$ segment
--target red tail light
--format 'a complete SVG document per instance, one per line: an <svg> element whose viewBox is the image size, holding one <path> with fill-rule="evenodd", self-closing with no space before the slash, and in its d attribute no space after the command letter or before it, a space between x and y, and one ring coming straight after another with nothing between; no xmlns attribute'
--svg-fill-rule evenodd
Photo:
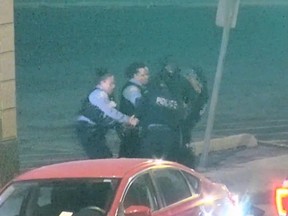
<svg viewBox="0 0 288 216"><path fill-rule="evenodd" d="M278 213L279 216L288 216L288 186L287 188L288 181L285 181L283 185L283 187L276 188L276 205Z"/></svg>

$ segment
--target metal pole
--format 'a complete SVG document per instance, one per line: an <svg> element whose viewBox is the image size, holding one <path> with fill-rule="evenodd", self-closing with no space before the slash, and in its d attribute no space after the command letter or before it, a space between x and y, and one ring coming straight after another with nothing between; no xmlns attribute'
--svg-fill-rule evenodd
<svg viewBox="0 0 288 216"><path fill-rule="evenodd" d="M202 151L202 155L201 157L199 166L204 168L206 166L207 156L209 151L211 134L212 132L214 122L215 112L216 107L218 99L218 95L220 87L221 80L223 72L223 66L229 39L230 28L227 24L223 29L222 37L222 41L218 61L213 88L211 100L209 110L207 124L205 133L204 144Z"/></svg>

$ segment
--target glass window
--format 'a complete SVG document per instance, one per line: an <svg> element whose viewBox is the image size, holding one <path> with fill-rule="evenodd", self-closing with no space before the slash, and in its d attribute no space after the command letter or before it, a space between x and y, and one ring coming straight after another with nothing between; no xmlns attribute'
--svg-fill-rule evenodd
<svg viewBox="0 0 288 216"><path fill-rule="evenodd" d="M168 205L175 203L191 196L192 195L189 187L184 177L181 173L180 171L173 169L161 169L153 171L153 176L158 189L161 194L165 204Z"/></svg>
<svg viewBox="0 0 288 216"><path fill-rule="evenodd" d="M187 179L190 185L192 190L193 190L193 193L198 194L200 189L199 186L199 182L200 182L198 178L189 173L185 172L183 172L183 173Z"/></svg>
<svg viewBox="0 0 288 216"><path fill-rule="evenodd" d="M149 174L145 174L136 178L132 183L128 189L123 202L124 208L125 209L132 205L141 205L149 207L152 211L158 209L157 200L155 194L155 192L153 188Z"/></svg>
<svg viewBox="0 0 288 216"><path fill-rule="evenodd" d="M20 215L21 209L22 204L23 206L24 201L29 194L30 189L34 186L36 186L32 183L24 183L20 184L14 184L7 188L0 196L0 215L11 216Z"/></svg>
<svg viewBox="0 0 288 216"><path fill-rule="evenodd" d="M93 179L81 180L38 181L28 182L22 182L12 185L0 195L0 215L11 216L19 215L24 216L56 216L60 215L62 211L73 213L77 212L84 208L92 206L97 207L103 210L103 212L107 212L112 202L118 184L118 180L112 179Z"/></svg>

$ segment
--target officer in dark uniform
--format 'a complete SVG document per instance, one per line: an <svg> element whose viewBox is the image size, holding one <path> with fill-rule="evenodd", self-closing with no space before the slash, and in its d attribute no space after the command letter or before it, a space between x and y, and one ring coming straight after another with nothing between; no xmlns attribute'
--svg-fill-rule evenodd
<svg viewBox="0 0 288 216"><path fill-rule="evenodd" d="M183 70L180 69L173 59L168 56L164 60L161 72L164 80L173 95L182 103L184 107L185 116L181 124L182 132L182 138L181 142L183 145L191 143L191 134L192 130L196 125L200 121L201 117L205 111L208 99L208 95L207 82L202 69L199 67L194 67Z"/></svg>
<svg viewBox="0 0 288 216"><path fill-rule="evenodd" d="M145 111L145 103L147 90L146 89L146 85L149 79L149 70L147 66L143 63L139 62L133 62L126 70L126 75L129 79L127 83L123 87L121 93L120 106L119 110L127 115L135 115L141 121L142 116ZM141 130L140 127L129 127L125 126L120 128L121 130L117 131L121 140L120 146L119 157L125 157L134 158L139 156L139 152L140 134Z"/></svg>
<svg viewBox="0 0 288 216"><path fill-rule="evenodd" d="M162 71L153 78L152 78L148 85L147 84L148 91L147 95L148 101L146 106L147 110L145 114L141 119L141 124L143 128L143 136L141 144L141 157L156 158L164 158L168 160L177 161L177 157L179 149L181 138L181 123L185 117L185 107L182 101L171 90L167 84L167 79L169 75L166 72Z"/></svg>
<svg viewBox="0 0 288 216"><path fill-rule="evenodd" d="M191 130L199 120L201 115L200 113L207 101L206 92L202 91L203 95L199 96L199 90L192 85L191 80L187 79L189 74L191 79L191 73L183 75L179 67L171 59L164 61L161 71L156 77L151 79L152 80L148 86L149 107L151 107L146 113L145 118L141 119L141 125L147 125L142 128L146 128L146 134L141 150L144 156L153 157L159 157L164 156L166 159L180 162L191 167L195 167L195 157L192 151L187 146L191 139Z"/></svg>
<svg viewBox="0 0 288 216"><path fill-rule="evenodd" d="M85 151L88 157L92 159L99 158L108 158L113 156L109 148L106 144L106 140L105 136L109 128L115 128L119 124L125 124L133 127L138 124L138 119L133 116L129 116L122 113L116 109L116 103L112 100L111 96L115 87L114 75L105 69L98 69L96 76L96 86L94 90L90 92L87 98L83 101L81 110L77 119L77 123L76 127L77 133L79 140Z"/></svg>

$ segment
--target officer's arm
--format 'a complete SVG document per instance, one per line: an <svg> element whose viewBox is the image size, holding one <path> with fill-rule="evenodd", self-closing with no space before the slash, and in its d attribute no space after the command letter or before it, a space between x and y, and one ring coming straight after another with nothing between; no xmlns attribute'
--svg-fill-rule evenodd
<svg viewBox="0 0 288 216"><path fill-rule="evenodd" d="M90 102L95 106L97 106L100 110L104 112L104 114L110 117L116 121L122 123L128 123L129 121L129 116L126 115L122 113L115 108L115 102L111 101L106 93L100 90L96 90L90 94L89 97Z"/></svg>

